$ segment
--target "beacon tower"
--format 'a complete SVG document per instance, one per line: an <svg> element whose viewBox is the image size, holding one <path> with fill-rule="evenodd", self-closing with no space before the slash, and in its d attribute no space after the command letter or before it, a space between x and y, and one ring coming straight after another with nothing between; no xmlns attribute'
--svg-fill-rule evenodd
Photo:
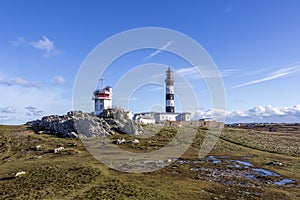
<svg viewBox="0 0 300 200"><path fill-rule="evenodd" d="M169 113L173 113L175 112L174 105L174 82L173 73L170 67L169 67L166 73L167 73L167 76L165 80L166 86L166 112Z"/></svg>
<svg viewBox="0 0 300 200"><path fill-rule="evenodd" d="M94 91L93 95L93 99L95 102L95 115L98 116L104 111L104 110L112 108L112 87L109 86L103 87L103 80L105 79L100 79L101 83L102 81L101 87L99 84L96 90Z"/></svg>

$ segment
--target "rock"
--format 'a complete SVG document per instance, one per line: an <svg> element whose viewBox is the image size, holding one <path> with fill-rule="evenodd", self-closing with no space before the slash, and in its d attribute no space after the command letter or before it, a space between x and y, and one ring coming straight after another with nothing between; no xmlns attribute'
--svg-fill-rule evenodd
<svg viewBox="0 0 300 200"><path fill-rule="evenodd" d="M79 137L77 133L75 132L71 132L67 134L69 138L78 138Z"/></svg>
<svg viewBox="0 0 300 200"><path fill-rule="evenodd" d="M39 155L41 156L35 156L31 159L39 159L43 157L44 156Z"/></svg>
<svg viewBox="0 0 300 200"><path fill-rule="evenodd" d="M65 148L63 147L59 147L54 149L54 153L56 154L60 152Z"/></svg>
<svg viewBox="0 0 300 200"><path fill-rule="evenodd" d="M117 144L123 144L127 141L123 138L122 139L118 139L114 142Z"/></svg>
<svg viewBox="0 0 300 200"><path fill-rule="evenodd" d="M130 143L137 144L141 142L137 139L134 139L129 142L132 142Z"/></svg>
<svg viewBox="0 0 300 200"><path fill-rule="evenodd" d="M77 146L77 143L69 143L68 145L69 147L73 147Z"/></svg>
<svg viewBox="0 0 300 200"><path fill-rule="evenodd" d="M37 151L41 149L41 145L38 145L34 147L34 150Z"/></svg>
<svg viewBox="0 0 300 200"><path fill-rule="evenodd" d="M15 177L18 177L22 175L25 175L27 173L24 171L19 171L21 172L17 172L15 175Z"/></svg>
<svg viewBox="0 0 300 200"><path fill-rule="evenodd" d="M141 126L133 121L129 119L127 113L123 109L119 108L112 109L106 110L106 113L104 117L98 117L92 114L79 111L73 111L69 112L65 115L60 116L56 115L45 116L40 120L31 121L26 123L26 124L31 126L34 131L39 134L53 134L59 137L79 138L82 137L90 137L107 136L115 134L116 132L120 132L128 134L136 135L140 134L143 130Z"/></svg>
<svg viewBox="0 0 300 200"><path fill-rule="evenodd" d="M133 123L136 123L134 122L130 120L131 121L127 121L124 125L125 126L120 127L120 131L125 133L128 134L135 135L139 135L139 131L137 126Z"/></svg>
<svg viewBox="0 0 300 200"><path fill-rule="evenodd" d="M265 164L268 165L273 165L280 166L284 166L284 164L280 162L276 161L271 161Z"/></svg>

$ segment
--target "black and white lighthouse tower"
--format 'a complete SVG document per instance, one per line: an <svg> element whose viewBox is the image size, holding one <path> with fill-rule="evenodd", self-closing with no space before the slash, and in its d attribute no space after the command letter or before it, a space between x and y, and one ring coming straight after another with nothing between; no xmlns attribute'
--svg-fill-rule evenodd
<svg viewBox="0 0 300 200"><path fill-rule="evenodd" d="M169 67L167 71L167 76L165 80L166 86L166 112L170 113L174 113L175 112L174 105L174 82L173 73L170 67Z"/></svg>

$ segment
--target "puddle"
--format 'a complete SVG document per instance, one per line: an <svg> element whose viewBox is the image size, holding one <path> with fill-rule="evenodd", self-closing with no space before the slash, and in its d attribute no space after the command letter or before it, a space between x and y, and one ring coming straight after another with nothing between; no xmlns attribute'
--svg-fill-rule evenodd
<svg viewBox="0 0 300 200"><path fill-rule="evenodd" d="M214 164L222 163L220 162L222 161L218 159L214 156L209 156L208 155L207 160L213 163Z"/></svg>
<svg viewBox="0 0 300 200"><path fill-rule="evenodd" d="M188 160L178 160L177 162L182 165L183 164L190 164L192 162Z"/></svg>
<svg viewBox="0 0 300 200"><path fill-rule="evenodd" d="M296 183L294 180L290 179L283 179L277 182L274 182L275 185L281 186L292 183Z"/></svg>
<svg viewBox="0 0 300 200"><path fill-rule="evenodd" d="M273 171L262 168L256 168L252 163L248 161L242 160L251 158L246 156L240 157L236 160L229 156L224 155L220 156L210 155L212 156L208 156L203 160L189 160L179 159L176 161L180 164L190 164L191 166L190 171L196 179L206 180L220 182L227 185L237 184L241 185L246 184L246 185L251 184L255 184L250 182L250 180L256 181L260 182L264 184L269 184L271 183L275 185L282 186L289 184L296 184L295 180L289 179L282 179L281 175ZM233 177L236 178L242 178L251 179L245 183L245 179L238 181L233 181L227 179ZM218 168L212 167L208 167L201 165L203 163L210 163L214 165L218 164ZM228 181L224 181L224 177L226 179ZM225 168L219 168L223 166ZM269 176L271 178L265 178Z"/></svg>
<svg viewBox="0 0 300 200"><path fill-rule="evenodd" d="M252 167L253 166L250 162L239 160L232 160L235 162L239 164L244 165L248 167Z"/></svg>
<svg viewBox="0 0 300 200"><path fill-rule="evenodd" d="M200 160L196 160L192 162L195 164L197 164L205 162Z"/></svg>
<svg viewBox="0 0 300 200"><path fill-rule="evenodd" d="M259 173L263 176L276 176L276 177L280 176L280 175L272 171L261 168L253 168L252 170Z"/></svg>
<svg viewBox="0 0 300 200"><path fill-rule="evenodd" d="M181 164L179 165L188 164L196 164L203 163L206 161L204 160L190 160L176 159L177 161L177 163Z"/></svg>
<svg viewBox="0 0 300 200"><path fill-rule="evenodd" d="M228 185L232 185L233 184L232 181L228 180L230 181L226 181L224 184Z"/></svg>
<svg viewBox="0 0 300 200"><path fill-rule="evenodd" d="M249 174L245 176L247 178L253 180L259 180L254 176L256 175L250 174Z"/></svg>
<svg viewBox="0 0 300 200"><path fill-rule="evenodd" d="M219 156L219 158L223 159L228 158L230 158L230 156Z"/></svg>
<svg viewBox="0 0 300 200"><path fill-rule="evenodd" d="M202 170L202 168L190 168L191 171L198 171Z"/></svg>

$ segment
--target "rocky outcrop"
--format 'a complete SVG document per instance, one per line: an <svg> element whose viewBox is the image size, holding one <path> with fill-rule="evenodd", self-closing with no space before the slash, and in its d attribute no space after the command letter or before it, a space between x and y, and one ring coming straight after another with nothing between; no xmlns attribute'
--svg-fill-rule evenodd
<svg viewBox="0 0 300 200"><path fill-rule="evenodd" d="M141 126L134 121L133 121L129 119L127 114L123 109L117 108L118 109L113 109L111 110L113 119L116 125L118 133L119 132L126 133L126 134L139 135L143 130Z"/></svg>
<svg viewBox="0 0 300 200"><path fill-rule="evenodd" d="M69 112L65 115L60 116L56 115L44 116L41 120L37 120L29 122L27 122L27 125L31 125L32 129L39 134L53 134L62 137L76 138L81 137L88 137L103 136L112 135L117 132L136 135L140 134L143 131L141 126L133 121L129 119L126 113L123 109L117 108L108 110L107 117L98 117L92 114L79 111Z"/></svg>

